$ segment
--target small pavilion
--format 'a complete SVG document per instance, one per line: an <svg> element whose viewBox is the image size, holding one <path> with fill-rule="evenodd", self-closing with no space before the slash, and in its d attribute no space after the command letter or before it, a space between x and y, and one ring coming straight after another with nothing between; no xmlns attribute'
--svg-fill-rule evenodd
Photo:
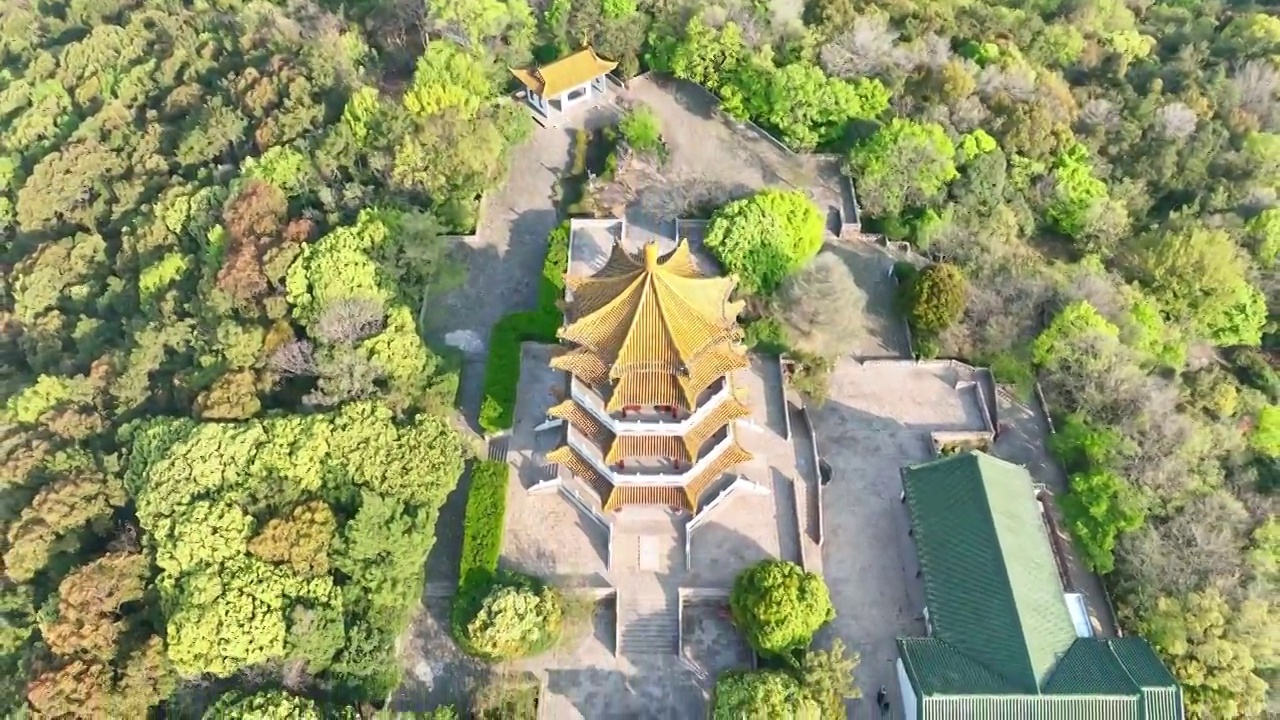
<svg viewBox="0 0 1280 720"><path fill-rule="evenodd" d="M554 121L574 108L591 105L599 101L607 92L607 82L604 76L616 68L617 63L601 59L589 46L542 67L514 68L510 71L527 90L526 99L537 115L546 120Z"/></svg>

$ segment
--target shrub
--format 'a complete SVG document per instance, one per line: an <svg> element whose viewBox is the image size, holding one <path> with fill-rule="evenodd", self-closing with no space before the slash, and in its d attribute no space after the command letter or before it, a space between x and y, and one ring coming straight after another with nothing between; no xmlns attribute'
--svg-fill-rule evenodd
<svg viewBox="0 0 1280 720"><path fill-rule="evenodd" d="M471 700L471 717L475 720L533 720L538 717L540 686L536 678L526 673L504 672L494 674L485 680L476 690Z"/></svg>
<svg viewBox="0 0 1280 720"><path fill-rule="evenodd" d="M513 422L515 399L520 370L521 343L526 342L554 343L563 318L558 304L563 295L568 262L569 224L563 223L550 233L538 294L538 306L535 310L507 314L496 323L491 333L489 345L489 355L485 370L484 393L480 409L479 424L485 432L494 433L510 428Z"/></svg>
<svg viewBox="0 0 1280 720"><path fill-rule="evenodd" d="M818 705L819 716L825 720L844 720L846 716L845 700L862 697L855 680L854 671L861 660L857 652L846 655L846 646L837 637L828 651L807 651L796 674L800 684L810 699Z"/></svg>
<svg viewBox="0 0 1280 720"><path fill-rule="evenodd" d="M835 613L825 584L820 576L806 572L796 563L776 560L766 560L748 569L737 577L730 598L731 611L735 622L753 648L761 654L781 657L794 661L794 653L808 646L814 633L824 624L834 618Z"/></svg>
<svg viewBox="0 0 1280 720"><path fill-rule="evenodd" d="M282 690L266 690L251 694L234 690L221 696L203 715L204 720L255 720L265 718L288 718L292 720L320 720L323 714L315 702L307 698L292 695ZM356 715L348 707L339 712L333 714L333 718L351 718Z"/></svg>
<svg viewBox="0 0 1280 720"><path fill-rule="evenodd" d="M919 275L920 269L914 264L907 261L896 261L892 268L892 275L900 286L906 285L912 282Z"/></svg>
<svg viewBox="0 0 1280 720"><path fill-rule="evenodd" d="M778 670L762 670L754 672L730 672L723 675L717 680L714 693L713 720L735 720L765 718L790 718L794 720L816 720L820 717L817 705L807 695L797 680L785 672Z"/></svg>
<svg viewBox="0 0 1280 720"><path fill-rule="evenodd" d="M457 604L452 618L455 637L462 648L470 654L493 661L507 660L535 654L551 647L559 638L563 624L563 602L558 593L534 578L513 573L501 576L494 581L472 611Z"/></svg>
<svg viewBox="0 0 1280 720"><path fill-rule="evenodd" d="M801 191L765 190L751 197L729 203L714 214L707 229L705 245L728 271L738 276L738 288L744 293L767 295L773 293L784 278L804 265L817 254L823 242L824 222L818 207Z"/></svg>
<svg viewBox="0 0 1280 720"><path fill-rule="evenodd" d="M958 267L946 263L936 263L925 268L911 281L900 288L912 330L919 336L933 338L956 322L962 316L967 300L967 283Z"/></svg>
<svg viewBox="0 0 1280 720"><path fill-rule="evenodd" d="M625 115L619 122L619 129L623 138L631 149L639 153L654 154L660 153L663 148L663 143L659 121L657 117L649 108L639 107Z"/></svg>
<svg viewBox="0 0 1280 720"><path fill-rule="evenodd" d="M834 367L833 361L822 356L801 351L793 351L790 356L794 364L789 383L808 400L815 405L822 405L828 397L829 381L830 374Z"/></svg>

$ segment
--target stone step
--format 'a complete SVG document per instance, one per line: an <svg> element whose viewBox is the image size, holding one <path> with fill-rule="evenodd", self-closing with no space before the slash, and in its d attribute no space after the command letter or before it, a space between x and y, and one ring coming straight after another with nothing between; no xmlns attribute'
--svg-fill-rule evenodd
<svg viewBox="0 0 1280 720"><path fill-rule="evenodd" d="M678 653L678 611L675 599L660 595L639 595L628 597L624 594L619 597L619 624L620 650L622 654L637 655L674 655Z"/></svg>

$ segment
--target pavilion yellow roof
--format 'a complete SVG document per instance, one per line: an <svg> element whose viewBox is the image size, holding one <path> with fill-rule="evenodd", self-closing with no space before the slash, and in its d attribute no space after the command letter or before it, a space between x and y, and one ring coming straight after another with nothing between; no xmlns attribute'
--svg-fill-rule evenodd
<svg viewBox="0 0 1280 720"><path fill-rule="evenodd" d="M596 387L617 381L607 409L614 411L625 405L673 405L692 410L698 394L721 376L748 365L735 319L743 304L729 301L735 282L731 277L707 277L698 269L685 240L663 258L654 242L645 247L642 258L633 257L616 243L604 267L592 276L567 279L572 298L566 309L566 324L559 330L559 338L578 347L552 360L552 366L573 374Z"/></svg>
<svg viewBox="0 0 1280 720"><path fill-rule="evenodd" d="M589 46L542 67L518 68L510 68L511 73L528 89L544 97L553 97L608 73L616 68L617 63L601 59Z"/></svg>

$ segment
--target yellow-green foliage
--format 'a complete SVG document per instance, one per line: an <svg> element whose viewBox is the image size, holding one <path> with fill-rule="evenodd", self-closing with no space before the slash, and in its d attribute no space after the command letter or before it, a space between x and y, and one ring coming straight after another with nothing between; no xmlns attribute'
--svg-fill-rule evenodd
<svg viewBox="0 0 1280 720"><path fill-rule="evenodd" d="M286 278L287 295L296 320L307 325L315 321L327 304L335 300L349 298L369 298L384 304L393 297L396 283L372 257L372 253L392 241L393 214L370 210L361 211L356 224L338 228L316 242L305 246L302 252L289 268Z"/></svg>
<svg viewBox="0 0 1280 720"><path fill-rule="evenodd" d="M147 301L183 276L190 267L190 258L180 253L167 253L162 259L142 270L139 277L139 293L143 301Z"/></svg>
<svg viewBox="0 0 1280 720"><path fill-rule="evenodd" d="M85 378L73 378L45 375L41 375L34 384L9 397L3 412L0 412L0 419L14 422L32 424L47 412L64 404L86 402L92 400L94 392L89 380Z"/></svg>
<svg viewBox="0 0 1280 720"><path fill-rule="evenodd" d="M365 689L375 695L395 680L388 654L392 640L401 630L421 586L421 564L431 544L435 512L455 483L462 466L462 444L445 419L423 415L406 424L397 423L392 410L372 401L345 405L339 412L234 423L198 423L185 419L156 420L130 429L132 452L126 483L136 500L138 518L154 545L159 587L166 612L169 657L180 674L228 676L249 665L299 656L316 666L327 665L336 651L358 655L337 661L370 683ZM350 633L345 644L331 639L345 625ZM312 617L304 632L294 625L302 617Z"/></svg>

